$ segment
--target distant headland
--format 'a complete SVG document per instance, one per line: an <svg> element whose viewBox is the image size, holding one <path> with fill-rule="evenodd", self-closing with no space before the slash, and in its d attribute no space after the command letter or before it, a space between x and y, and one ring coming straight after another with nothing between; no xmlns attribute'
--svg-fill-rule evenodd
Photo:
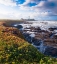
<svg viewBox="0 0 57 64"><path fill-rule="evenodd" d="M21 20L26 21L37 21L34 19L25 19L21 18Z"/></svg>

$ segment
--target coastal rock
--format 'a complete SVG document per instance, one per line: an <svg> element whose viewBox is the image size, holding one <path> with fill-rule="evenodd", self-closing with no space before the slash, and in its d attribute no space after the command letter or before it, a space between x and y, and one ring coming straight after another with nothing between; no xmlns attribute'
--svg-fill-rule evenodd
<svg viewBox="0 0 57 64"><path fill-rule="evenodd" d="M49 47L47 47L44 53L46 55L50 55L55 57L56 55L57 57L57 48Z"/></svg>
<svg viewBox="0 0 57 64"><path fill-rule="evenodd" d="M44 39L44 42L45 46L50 46L51 48L51 46L55 48L57 48L57 39Z"/></svg>
<svg viewBox="0 0 57 64"><path fill-rule="evenodd" d="M41 40L33 38L32 41L34 45L39 46L41 44Z"/></svg>
<svg viewBox="0 0 57 64"><path fill-rule="evenodd" d="M52 31L57 30L57 27L50 27L49 30Z"/></svg>
<svg viewBox="0 0 57 64"><path fill-rule="evenodd" d="M17 25L16 28L21 29L19 28L23 28L22 25Z"/></svg>
<svg viewBox="0 0 57 64"><path fill-rule="evenodd" d="M32 38L28 35L31 35L27 33L23 33L24 36L26 40L30 43L32 43Z"/></svg>
<svg viewBox="0 0 57 64"><path fill-rule="evenodd" d="M57 30L57 27L55 27L53 26L53 27L51 26L51 27L50 26L46 27L46 25L47 23L45 23L45 26L43 25L43 28L45 28L45 29L42 29L41 26L39 27L39 26L32 25L33 23L32 24L27 24L26 27L22 30L22 32L26 40L35 46L41 52L47 55L55 56L54 57L57 56L57 35L56 34L57 34L57 31L56 30ZM23 27L18 26L17 28L19 28L19 29ZM28 28L27 26L29 26ZM43 23L43 22L42 22ZM26 23L25 24L26 24ZM50 28L49 28L50 27Z"/></svg>
<svg viewBox="0 0 57 64"><path fill-rule="evenodd" d="M56 39L57 39L57 35L54 35L53 38Z"/></svg>

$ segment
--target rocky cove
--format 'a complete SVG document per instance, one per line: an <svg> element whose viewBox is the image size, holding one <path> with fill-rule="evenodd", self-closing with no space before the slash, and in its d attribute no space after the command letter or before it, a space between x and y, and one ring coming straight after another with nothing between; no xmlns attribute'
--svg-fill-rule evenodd
<svg viewBox="0 0 57 64"><path fill-rule="evenodd" d="M43 21L39 22L34 22L36 21L32 22L26 22L18 24L14 24L14 27L18 28L24 36L27 41L29 42L35 47L42 53L46 55L51 55L49 56L57 57L57 22L41 22Z"/></svg>

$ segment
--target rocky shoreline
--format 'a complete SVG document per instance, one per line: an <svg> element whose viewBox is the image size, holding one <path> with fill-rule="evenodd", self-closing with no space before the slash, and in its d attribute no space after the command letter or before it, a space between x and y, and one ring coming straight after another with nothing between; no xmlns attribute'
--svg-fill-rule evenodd
<svg viewBox="0 0 57 64"><path fill-rule="evenodd" d="M37 26L38 27L32 26L32 23L25 23L21 24L23 23L16 25L13 27L19 28L19 29L22 33L27 41L29 42L37 48L38 50L46 55L50 55L54 57L57 57L57 32L55 32L57 29L57 27L49 27L48 30L41 29L41 27ZM46 21L44 24L47 25ZM43 23L43 22L42 21L42 23Z"/></svg>

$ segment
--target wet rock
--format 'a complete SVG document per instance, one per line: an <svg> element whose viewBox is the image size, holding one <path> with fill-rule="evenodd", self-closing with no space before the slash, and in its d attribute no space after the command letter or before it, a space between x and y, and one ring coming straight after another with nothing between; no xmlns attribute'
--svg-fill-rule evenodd
<svg viewBox="0 0 57 64"><path fill-rule="evenodd" d="M53 38L56 39L57 39L57 35L54 35Z"/></svg>
<svg viewBox="0 0 57 64"><path fill-rule="evenodd" d="M24 36L27 37L30 35L27 33L23 33Z"/></svg>
<svg viewBox="0 0 57 64"><path fill-rule="evenodd" d="M36 27L30 27L31 31L37 32L41 31L40 27L34 28Z"/></svg>
<svg viewBox="0 0 57 64"><path fill-rule="evenodd" d="M41 44L41 40L33 38L32 41L34 45L39 46Z"/></svg>
<svg viewBox="0 0 57 64"><path fill-rule="evenodd" d="M57 39L44 39L44 42L48 45L57 44Z"/></svg>
<svg viewBox="0 0 57 64"><path fill-rule="evenodd" d="M44 30L39 30L37 31L43 33L41 32L45 33L48 33L48 31Z"/></svg>
<svg viewBox="0 0 57 64"><path fill-rule="evenodd" d="M57 48L49 47L47 47L44 53L46 55L57 56Z"/></svg>
<svg viewBox="0 0 57 64"><path fill-rule="evenodd" d="M49 30L52 31L57 30L57 27L50 27Z"/></svg>
<svg viewBox="0 0 57 64"><path fill-rule="evenodd" d="M16 28L21 29L19 28L23 28L22 25L17 25Z"/></svg>
<svg viewBox="0 0 57 64"><path fill-rule="evenodd" d="M42 33L36 33L35 36L36 39L43 39L43 37Z"/></svg>
<svg viewBox="0 0 57 64"><path fill-rule="evenodd" d="M26 39L29 43L32 43L32 39L29 35Z"/></svg>
<svg viewBox="0 0 57 64"><path fill-rule="evenodd" d="M31 35L27 33L23 33L24 36L26 40L30 43L32 43L32 37L29 36Z"/></svg>

